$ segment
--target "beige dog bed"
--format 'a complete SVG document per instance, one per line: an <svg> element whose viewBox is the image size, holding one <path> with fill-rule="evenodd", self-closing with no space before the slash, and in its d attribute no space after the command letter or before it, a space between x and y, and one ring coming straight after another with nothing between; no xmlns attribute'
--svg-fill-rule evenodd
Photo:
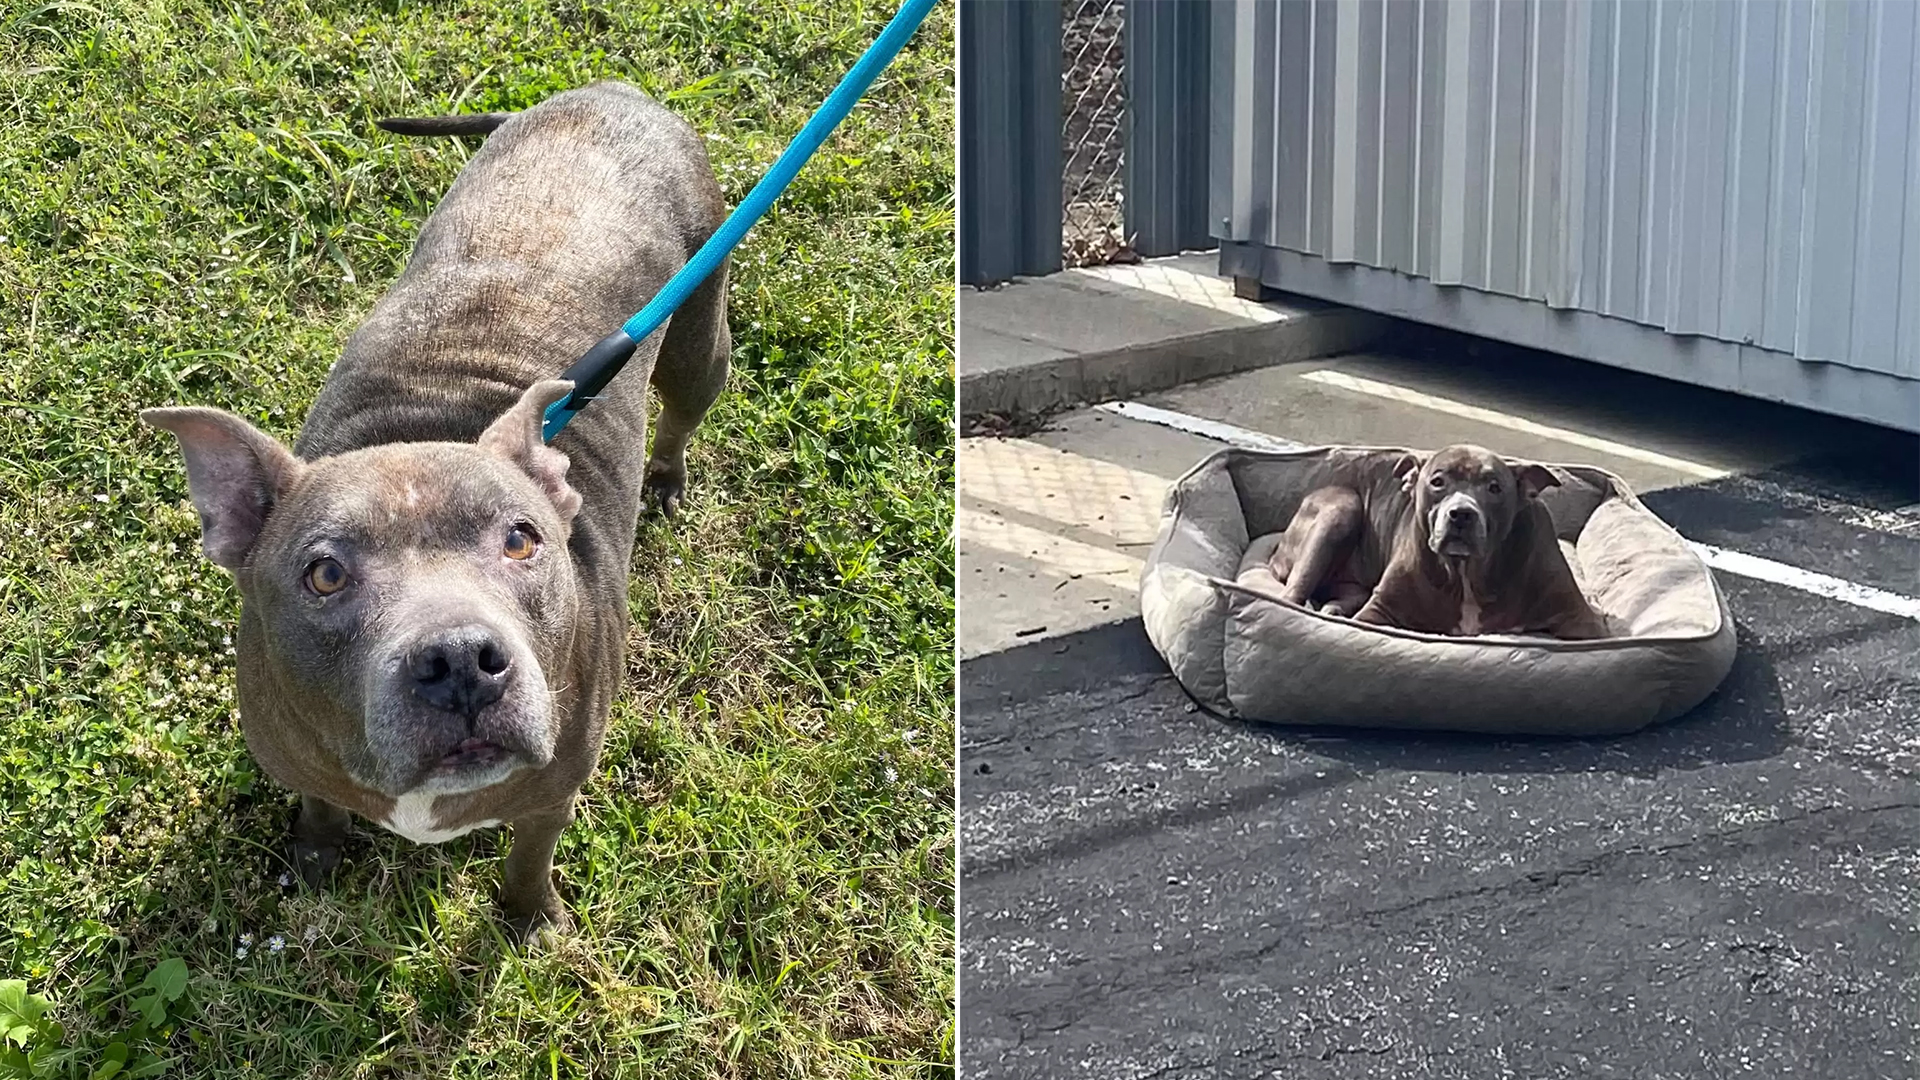
<svg viewBox="0 0 1920 1080"><path fill-rule="evenodd" d="M1207 458L1174 484L1143 573L1141 603L1146 632L1186 690L1205 707L1227 716L1269 722L1569 735L1621 734L1681 715L1705 700L1729 673L1736 651L1733 621L1709 569L1677 533L1641 504L1618 476L1594 467L1548 465L1562 483L1542 495L1581 587L1618 637L1580 642L1517 636L1451 637L1369 626L1285 602L1262 557L1307 491L1348 476L1374 454L1404 455L1401 449L1336 447L1281 453L1228 448Z"/></svg>

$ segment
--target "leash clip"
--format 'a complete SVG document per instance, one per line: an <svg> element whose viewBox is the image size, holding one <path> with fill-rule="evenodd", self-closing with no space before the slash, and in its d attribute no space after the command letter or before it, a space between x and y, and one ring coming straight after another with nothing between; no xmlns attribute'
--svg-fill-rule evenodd
<svg viewBox="0 0 1920 1080"><path fill-rule="evenodd" d="M568 368L560 377L574 383L574 389L568 396L551 404L543 415L543 441L550 443L572 418L598 395L632 356L639 344L622 329L618 329L594 345Z"/></svg>

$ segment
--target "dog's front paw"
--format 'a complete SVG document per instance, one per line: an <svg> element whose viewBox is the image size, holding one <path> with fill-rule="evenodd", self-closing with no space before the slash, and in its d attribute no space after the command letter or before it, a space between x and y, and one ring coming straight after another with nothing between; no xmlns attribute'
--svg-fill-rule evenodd
<svg viewBox="0 0 1920 1080"><path fill-rule="evenodd" d="M288 857L299 880L308 888L316 891L320 890L342 860L342 848L340 843L321 840L309 839L296 836L288 844Z"/></svg>
<svg viewBox="0 0 1920 1080"><path fill-rule="evenodd" d="M643 502L649 506L657 506L664 515L671 518L677 514L685 492L687 475L684 463L672 463L653 458L647 463L643 485Z"/></svg>
<svg viewBox="0 0 1920 1080"><path fill-rule="evenodd" d="M504 897L502 904L507 925L515 944L528 945L568 933L572 927L572 920L556 891L549 888L544 897L527 903L516 902L513 897Z"/></svg>
<svg viewBox="0 0 1920 1080"><path fill-rule="evenodd" d="M287 855L295 873L308 888L318 890L339 864L347 837L350 816L347 811L315 796L304 795L292 826L287 847Z"/></svg>

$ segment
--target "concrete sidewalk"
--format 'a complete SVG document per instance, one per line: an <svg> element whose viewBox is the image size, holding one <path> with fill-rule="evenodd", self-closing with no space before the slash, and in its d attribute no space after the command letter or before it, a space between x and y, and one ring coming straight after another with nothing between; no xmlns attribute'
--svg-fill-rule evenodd
<svg viewBox="0 0 1920 1080"><path fill-rule="evenodd" d="M1217 277L1214 254L1190 254L1136 264L1077 269L985 290L962 288L959 297L959 360L962 414L1033 415L1084 402L1109 400L1281 362L1333 355L1365 347L1382 338L1391 320L1302 298L1276 302L1252 302L1235 297L1231 281Z"/></svg>

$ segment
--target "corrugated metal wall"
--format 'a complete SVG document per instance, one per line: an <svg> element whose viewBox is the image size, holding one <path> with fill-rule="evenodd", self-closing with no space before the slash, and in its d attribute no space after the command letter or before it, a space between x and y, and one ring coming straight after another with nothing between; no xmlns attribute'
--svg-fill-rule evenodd
<svg viewBox="0 0 1920 1080"><path fill-rule="evenodd" d="M1212 16L1208 0L1135 0L1126 7L1127 62L1127 100L1125 216L1134 251L1147 258L1215 247L1208 208L1210 115L1207 104L1212 84L1210 37Z"/></svg>
<svg viewBox="0 0 1920 1080"><path fill-rule="evenodd" d="M1245 0L1215 8L1215 65L1232 73L1229 98L1216 101L1212 215L1231 242L1371 267L1765 350L1903 379L1920 379L1920 13L1913 2L1559 0Z"/></svg>
<svg viewBox="0 0 1920 1080"><path fill-rule="evenodd" d="M960 0L957 11L962 76L959 82L959 170L958 273L961 281L975 284L1008 280L1017 275L1053 273L1062 267L1061 235L1060 16L1058 4L991 0Z"/></svg>

